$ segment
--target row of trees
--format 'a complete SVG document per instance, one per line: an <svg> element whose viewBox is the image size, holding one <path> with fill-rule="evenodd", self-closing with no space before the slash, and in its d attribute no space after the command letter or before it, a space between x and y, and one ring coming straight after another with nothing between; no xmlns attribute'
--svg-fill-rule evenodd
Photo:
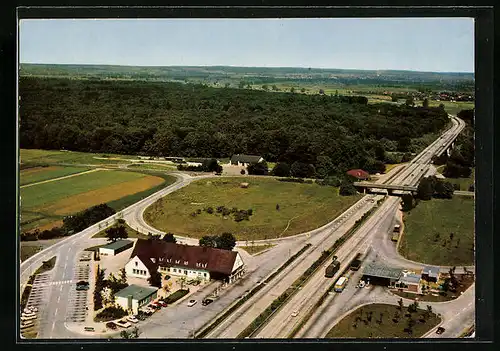
<svg viewBox="0 0 500 351"><path fill-rule="evenodd" d="M116 213L117 212L106 204L100 204L75 214L63 218L63 227L57 227L47 230L41 231L38 229L28 232L21 233L21 241L31 241L45 239L50 239L70 235L79 232L96 223Z"/></svg>
<svg viewBox="0 0 500 351"><path fill-rule="evenodd" d="M177 169L181 171L185 170L186 171L208 172L222 173L222 166L218 164L217 160L213 158L209 159L203 160L201 165L197 166L187 165L183 165L181 164L177 166Z"/></svg>
<svg viewBox="0 0 500 351"><path fill-rule="evenodd" d="M237 154L258 154L270 162L285 162L291 166L296 161L322 169L324 160L317 157L326 156L341 172L353 168L367 168L376 161L383 162L380 151L413 151L413 140L429 133L438 133L448 122L446 112L439 108L426 108L385 104L363 104L365 97L349 97L295 94L235 89L222 89L161 82L71 80L20 77L21 108L20 115L20 143L22 148L60 149L109 153L144 154L148 155L222 158Z"/></svg>

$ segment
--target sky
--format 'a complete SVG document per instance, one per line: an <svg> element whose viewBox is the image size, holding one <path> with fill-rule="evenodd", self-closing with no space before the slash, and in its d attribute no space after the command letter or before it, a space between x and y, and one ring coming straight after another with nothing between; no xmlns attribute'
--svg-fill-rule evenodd
<svg viewBox="0 0 500 351"><path fill-rule="evenodd" d="M358 18L312 19L122 19L118 20L72 19L35 19L21 20L19 28L19 58L21 63L84 64L102 64L144 66L212 66L216 65L258 67L296 67L382 70L386 69L440 72L474 72L474 22L472 18Z"/></svg>

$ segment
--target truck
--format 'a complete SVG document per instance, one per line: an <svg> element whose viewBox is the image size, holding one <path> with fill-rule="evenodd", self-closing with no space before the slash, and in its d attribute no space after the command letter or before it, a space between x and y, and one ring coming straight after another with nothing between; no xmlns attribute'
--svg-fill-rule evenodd
<svg viewBox="0 0 500 351"><path fill-rule="evenodd" d="M326 268L325 273L325 277L330 278L332 278L339 269L340 267L340 262L335 260Z"/></svg>
<svg viewBox="0 0 500 351"><path fill-rule="evenodd" d="M340 277L342 278L339 278L334 287L334 291L337 292L342 292L347 284L348 278L344 276Z"/></svg>
<svg viewBox="0 0 500 351"><path fill-rule="evenodd" d="M360 253L358 253L353 260L350 265L350 270L356 271L360 268L362 260L361 259L362 254Z"/></svg>

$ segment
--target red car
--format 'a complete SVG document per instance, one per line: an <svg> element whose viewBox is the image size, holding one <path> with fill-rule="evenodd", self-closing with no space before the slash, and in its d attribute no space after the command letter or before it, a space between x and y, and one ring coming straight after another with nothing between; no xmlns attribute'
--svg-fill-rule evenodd
<svg viewBox="0 0 500 351"><path fill-rule="evenodd" d="M163 307L167 307L169 305L164 301L159 301L158 304L159 304Z"/></svg>

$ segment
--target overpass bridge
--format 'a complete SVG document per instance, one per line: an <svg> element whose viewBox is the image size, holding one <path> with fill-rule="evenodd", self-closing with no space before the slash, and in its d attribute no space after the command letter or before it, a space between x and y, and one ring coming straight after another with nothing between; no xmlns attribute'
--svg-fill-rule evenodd
<svg viewBox="0 0 500 351"><path fill-rule="evenodd" d="M382 189L387 190L388 195L392 195L393 191L397 190L401 191L405 191L415 193L417 190L417 186L406 185L384 184L375 183L369 182L354 182L353 184L357 189L362 191L359 191L363 193L370 192L370 189Z"/></svg>

